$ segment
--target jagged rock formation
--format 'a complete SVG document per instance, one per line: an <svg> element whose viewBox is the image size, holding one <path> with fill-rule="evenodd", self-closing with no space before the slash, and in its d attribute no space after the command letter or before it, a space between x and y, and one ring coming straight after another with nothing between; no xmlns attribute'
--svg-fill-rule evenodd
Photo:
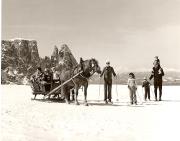
<svg viewBox="0 0 180 141"><path fill-rule="evenodd" d="M12 44L12 41L8 41L2 40L1 51L1 60L2 58L1 63L1 67L3 70L8 67L10 66L13 67L17 66L17 54L14 52L16 52L15 48Z"/></svg>
<svg viewBox="0 0 180 141"><path fill-rule="evenodd" d="M52 54L51 57L52 66L54 66L55 67L58 63L58 57L59 59L58 54L59 54L58 47L56 46L54 46L54 49Z"/></svg>
<svg viewBox="0 0 180 141"><path fill-rule="evenodd" d="M52 68L52 65L50 57L46 56L43 58L42 59L41 57L40 66L42 69L43 70L46 68L50 68L48 69Z"/></svg>
<svg viewBox="0 0 180 141"><path fill-rule="evenodd" d="M14 39L12 40L2 40L1 47L2 47L1 58L2 59L1 63L1 71L5 71L8 75L12 75L19 76L19 74L23 75L23 76L27 75L31 75L35 70L37 66L39 63L40 59L37 46L37 41L33 40L18 39Z"/></svg>
<svg viewBox="0 0 180 141"><path fill-rule="evenodd" d="M37 42L34 40L16 39L12 40L2 40L2 69L4 69L10 66L14 68L15 69L20 69L20 71L24 71L22 70L26 68L25 67L24 65L29 66L38 64L40 59L39 56L37 45Z"/></svg>
<svg viewBox="0 0 180 141"><path fill-rule="evenodd" d="M54 67L58 67L60 69L64 68L65 69L73 69L78 64L76 60L71 52L71 51L67 45L65 44L62 45L60 50L59 51L56 45L54 48L54 50L51 56L51 61Z"/></svg>

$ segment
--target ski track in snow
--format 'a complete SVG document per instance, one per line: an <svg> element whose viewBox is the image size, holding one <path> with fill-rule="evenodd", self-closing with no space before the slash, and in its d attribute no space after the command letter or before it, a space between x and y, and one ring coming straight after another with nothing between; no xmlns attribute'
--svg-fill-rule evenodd
<svg viewBox="0 0 180 141"><path fill-rule="evenodd" d="M137 96L139 103L137 106L129 106L129 95L127 86L118 85L118 98L116 92L116 86L112 88L113 105L105 105L103 102L103 85L101 85L99 98L99 85L90 85L88 89L88 100L89 106L83 106L83 94L80 88L79 100L81 105L77 106L72 103L68 105L64 103L53 101L42 101L43 97L38 95L36 100L31 100L32 96L30 86L3 85L5 86L1 86L2 90L1 98L1 130L2 132L1 137L2 141L76 141L93 141L91 140L98 141L161 141L159 140L168 141L170 140L175 141L179 141L180 139L179 133L180 129L180 116L179 112L180 106L180 86L163 86L163 101L159 102L152 101L148 101L142 104L140 100L143 100L142 88L139 85L138 90L139 97ZM154 96L151 92L151 99L154 100Z"/></svg>

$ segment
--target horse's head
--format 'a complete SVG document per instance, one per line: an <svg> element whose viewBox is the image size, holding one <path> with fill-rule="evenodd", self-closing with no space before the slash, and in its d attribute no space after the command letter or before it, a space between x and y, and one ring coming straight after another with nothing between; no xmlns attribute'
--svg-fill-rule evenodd
<svg viewBox="0 0 180 141"><path fill-rule="evenodd" d="M82 70L83 68L83 74L87 77L88 77L92 76L95 72L100 73L101 73L101 69L100 68L97 60L93 58L88 60L83 61L82 59L80 62L80 66Z"/></svg>
<svg viewBox="0 0 180 141"><path fill-rule="evenodd" d="M92 58L90 61L90 66L92 69L93 73L97 72L98 73L99 73L100 75L101 71L98 61L96 59Z"/></svg>

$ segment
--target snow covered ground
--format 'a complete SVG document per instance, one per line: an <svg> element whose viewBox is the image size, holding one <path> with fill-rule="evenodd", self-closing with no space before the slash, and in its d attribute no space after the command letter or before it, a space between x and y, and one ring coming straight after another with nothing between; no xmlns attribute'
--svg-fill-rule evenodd
<svg viewBox="0 0 180 141"><path fill-rule="evenodd" d="M67 104L55 101L41 100L43 96L37 96L37 100L32 100L31 90L29 86L23 86L7 85L5 86L1 86L2 91L1 96L1 137L2 141L94 141L167 141L179 141L180 139L179 133L180 129L180 86L163 86L163 101L159 102L151 101L141 104L141 100L143 99L142 88L138 86L138 96L139 105L135 106L129 106L129 98L127 86L123 86L119 85L117 88L118 92L118 98L116 91L116 86L113 86L113 97L114 105L107 105L103 104L103 85L100 89L100 98L99 95L99 85L90 85L88 89L88 98L89 106L84 106L82 103L83 97L82 90L80 90L79 98L81 105L77 106L73 104L67 105ZM152 100L155 96L151 94Z"/></svg>

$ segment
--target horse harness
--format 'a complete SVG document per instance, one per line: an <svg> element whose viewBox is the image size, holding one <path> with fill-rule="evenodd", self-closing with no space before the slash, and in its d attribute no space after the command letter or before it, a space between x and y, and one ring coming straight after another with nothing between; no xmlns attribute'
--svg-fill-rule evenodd
<svg viewBox="0 0 180 141"><path fill-rule="evenodd" d="M82 78L88 80L86 81L90 80L85 76L83 74L85 73L84 68L84 63L83 65L84 61L81 61L80 64L75 67L73 71L73 75L76 75L74 73L77 68L78 72L83 71L83 72L79 74ZM86 71L89 71L90 75L91 77L94 72L94 70L94 69L96 65L94 63L93 67L91 63L92 60L90 60L89 63L90 68ZM75 86L76 84L74 80L74 78L72 78L72 82L73 82ZM78 70L79 68L80 66L80 70ZM90 73L92 72L93 70L93 73Z"/></svg>

